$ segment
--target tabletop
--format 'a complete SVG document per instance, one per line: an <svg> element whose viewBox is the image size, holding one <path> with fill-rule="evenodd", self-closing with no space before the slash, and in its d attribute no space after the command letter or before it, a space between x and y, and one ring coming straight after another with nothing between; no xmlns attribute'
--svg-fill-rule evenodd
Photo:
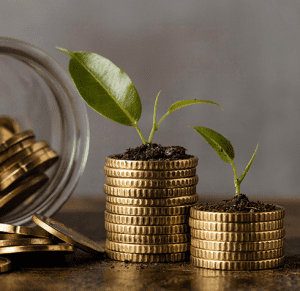
<svg viewBox="0 0 300 291"><path fill-rule="evenodd" d="M1 274L0 289L13 291L18 290L24 291L29 290L78 290L82 291L87 290L153 290L157 291L164 290L263 290L300 290L300 200L292 199L278 199L273 203L285 207L286 213L284 224L286 231L286 249L284 265L280 268L256 271L222 271L203 269L192 266L189 262L144 264L128 263L110 260L105 256L94 256L78 249L73 254L65 255L60 255L20 254L11 255L12 265L11 271ZM52 218L83 234L98 243L104 248L105 244L106 232L104 226L105 199L97 197L82 197L76 196L69 199L59 212L55 214ZM208 197L204 197L201 202L215 202Z"/></svg>

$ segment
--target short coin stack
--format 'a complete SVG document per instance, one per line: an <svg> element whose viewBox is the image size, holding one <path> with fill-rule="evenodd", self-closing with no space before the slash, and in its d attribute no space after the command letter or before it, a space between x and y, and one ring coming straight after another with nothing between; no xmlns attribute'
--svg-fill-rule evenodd
<svg viewBox="0 0 300 291"><path fill-rule="evenodd" d="M254 270L272 268L282 265L285 249L285 229L283 228L284 220L284 209L278 206L277 209L271 212L253 213L229 213L201 211L196 209L196 207L192 207L190 213L189 224L191 228L191 263L196 266L210 269L231 270Z"/></svg>
<svg viewBox="0 0 300 291"><path fill-rule="evenodd" d="M35 135L31 130L20 132L18 123L10 117L2 116L4 117L0 117L0 216L4 215L27 199L43 186L48 181L48 177L43 173L58 160L57 154L52 150L46 141L35 142Z"/></svg>
<svg viewBox="0 0 300 291"><path fill-rule="evenodd" d="M198 201L198 197L196 193L196 186L198 179L196 174L197 158L193 158L185 160L171 161L129 161L106 158L106 166L104 170L107 176L103 191L107 194L105 218L105 227L107 231L106 251L108 256L115 260L135 262L170 262L187 260L190 243L188 220L190 207Z"/></svg>

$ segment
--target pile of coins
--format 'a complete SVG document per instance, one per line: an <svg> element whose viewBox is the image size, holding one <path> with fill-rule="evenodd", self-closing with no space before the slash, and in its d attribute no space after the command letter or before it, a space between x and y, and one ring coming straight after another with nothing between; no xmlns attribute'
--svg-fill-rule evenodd
<svg viewBox="0 0 300 291"><path fill-rule="evenodd" d="M284 208L277 206L278 210L270 212L254 213L231 213L209 212L197 210L195 207L191 207L189 222L191 229L191 245L190 250L191 254L190 259L191 263L196 266L210 269L229 270L254 270L274 268L282 265L285 251Z"/></svg>
<svg viewBox="0 0 300 291"><path fill-rule="evenodd" d="M135 262L169 262L182 261L188 259L190 240L188 221L190 207L198 201L198 196L195 191L198 178L196 174L197 158L175 161L129 161L106 158L105 174L107 175L104 190L106 195L105 227L107 231L106 250L108 257L115 260Z"/></svg>
<svg viewBox="0 0 300 291"><path fill-rule="evenodd" d="M36 192L48 181L48 177L44 172L54 164L58 159L58 155L52 150L47 142L43 141L36 142L34 133L31 130L20 132L19 124L13 119L3 115L0 119L0 217L6 214L10 211L15 208Z"/></svg>

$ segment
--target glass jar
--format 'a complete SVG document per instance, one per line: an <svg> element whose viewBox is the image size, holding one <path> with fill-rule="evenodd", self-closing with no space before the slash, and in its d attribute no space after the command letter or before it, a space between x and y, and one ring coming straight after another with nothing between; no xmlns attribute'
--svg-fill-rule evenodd
<svg viewBox="0 0 300 291"><path fill-rule="evenodd" d="M59 160L47 173L49 180L35 195L7 214L0 218L1 223L29 226L33 225L31 218L34 213L39 213L49 217L59 210L73 192L85 167L89 146L89 124L85 105L69 75L58 62L45 52L35 46L19 40L4 37L0 37L0 116L4 115L12 117L19 123L21 131L32 130L36 136L36 141L46 140L52 149L59 155Z"/></svg>

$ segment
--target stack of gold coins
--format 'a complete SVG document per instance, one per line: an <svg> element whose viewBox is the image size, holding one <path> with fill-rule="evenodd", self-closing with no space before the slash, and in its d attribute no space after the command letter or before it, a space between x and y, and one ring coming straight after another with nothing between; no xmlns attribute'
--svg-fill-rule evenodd
<svg viewBox="0 0 300 291"><path fill-rule="evenodd" d="M198 197L196 193L196 185L199 179L196 174L197 158L174 161L129 161L106 158L105 174L107 175L104 191L107 195L105 218L105 226L107 233L106 250L108 257L117 260L135 262L169 262L182 261L188 258L190 239L188 221L190 207L198 201Z"/></svg>
<svg viewBox="0 0 300 291"><path fill-rule="evenodd" d="M36 142L34 133L31 130L20 132L19 124L13 119L3 115L0 119L0 216L6 214L32 195L44 185L48 181L48 177L43 173L58 160L57 154L52 150L47 142L43 141Z"/></svg>
<svg viewBox="0 0 300 291"><path fill-rule="evenodd" d="M285 248L284 209L281 207L277 206L277 210L271 212L253 213L228 213L201 211L194 207L191 208L189 222L191 229L191 263L196 266L210 269L231 270L254 270L272 268L282 265L284 256Z"/></svg>

